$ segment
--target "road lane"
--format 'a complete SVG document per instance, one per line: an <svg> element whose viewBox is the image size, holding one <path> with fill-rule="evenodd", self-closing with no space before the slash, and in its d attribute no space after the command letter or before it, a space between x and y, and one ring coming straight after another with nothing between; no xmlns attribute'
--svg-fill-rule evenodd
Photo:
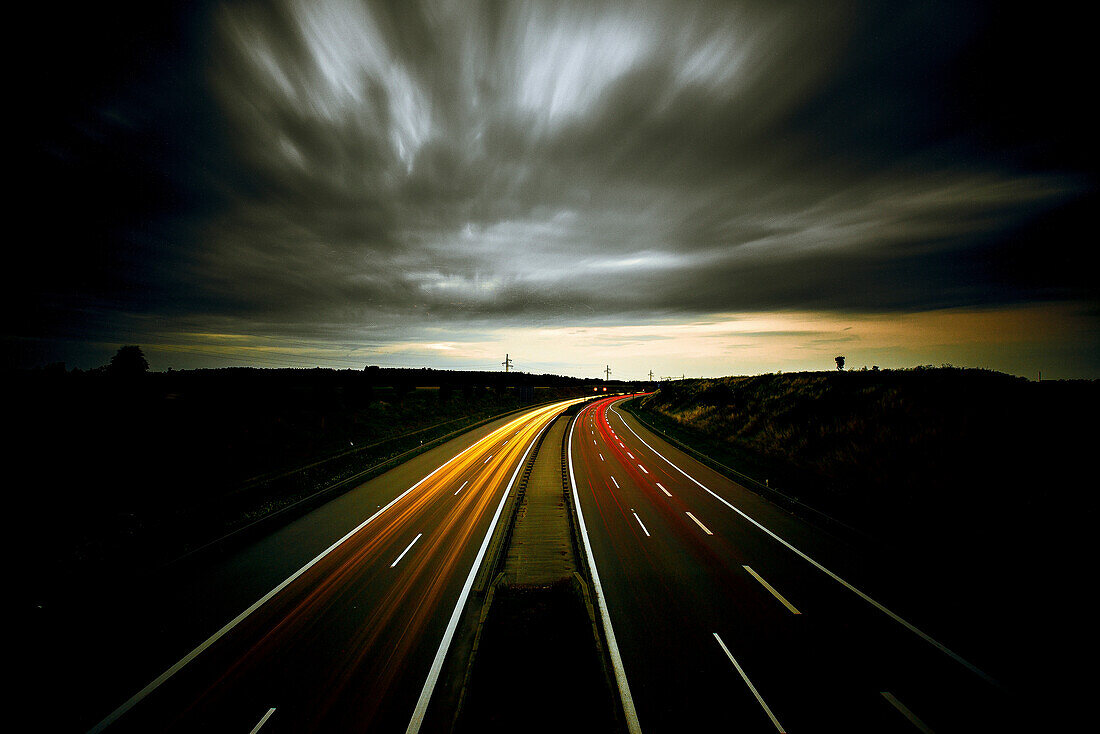
<svg viewBox="0 0 1100 734"><path fill-rule="evenodd" d="M912 726L880 693L888 690L937 731L961 730L968 725L986 726L1006 716L1003 693L849 590L697 486L642 442L657 443L651 433L609 409L610 399L586 408L577 419L590 440L572 442L572 463L580 501L642 729L656 731L699 728L733 720L750 730L775 731L775 723L760 705L757 695L766 700L774 716L791 730L840 728L850 731L904 731ZM797 528L799 542L817 531L772 508L763 515L769 521L782 515L784 532ZM709 472L706 480L721 494L737 486ZM692 474L699 464L678 453L677 464ZM634 512L643 518L649 535L642 532ZM730 663L730 654L740 663L742 675ZM755 695L741 678L752 679ZM728 648L715 644L717 635Z"/></svg>
<svg viewBox="0 0 1100 734"><path fill-rule="evenodd" d="M107 718L111 731L249 730L274 707L263 731L361 730L365 726L385 730L405 728L444 630L504 490L539 433L566 407L564 403L529 411L500 427L402 494L339 543L331 546L287 585L219 635L207 647L116 717Z"/></svg>

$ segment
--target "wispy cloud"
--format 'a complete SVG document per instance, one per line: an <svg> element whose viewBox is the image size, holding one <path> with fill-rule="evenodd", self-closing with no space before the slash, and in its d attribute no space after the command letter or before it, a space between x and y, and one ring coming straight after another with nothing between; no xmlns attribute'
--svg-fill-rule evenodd
<svg viewBox="0 0 1100 734"><path fill-rule="evenodd" d="M172 41L132 52L159 61L137 82L104 61L102 84L74 77L84 106L65 111L42 145L65 186L60 195L91 227L49 222L46 236L71 257L71 265L29 252L22 293L39 307L22 328L26 333L125 333L151 321L184 332L223 330L307 339L373 337L384 342L429 322L472 333L487 323L553 328L598 323L695 323L714 314L760 311L895 313L969 307L1000 308L1046 300L1095 302L1096 286L1073 262L1074 241L1094 193L1092 136L1073 121L1060 126L1027 105L1050 100L1042 89L1005 74L1077 73L1059 54L1030 55L1037 71L1010 60L1018 31L1055 20L948 4L654 2L378 3L353 0L277 0L266 3L215 3L184 13L136 17L114 32L161 29ZM1038 248L1058 255L1036 269L1026 257Z"/></svg>

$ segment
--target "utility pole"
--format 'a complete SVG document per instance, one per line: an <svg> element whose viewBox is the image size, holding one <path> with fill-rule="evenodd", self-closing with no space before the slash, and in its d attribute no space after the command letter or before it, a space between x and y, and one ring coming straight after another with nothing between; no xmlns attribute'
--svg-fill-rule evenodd
<svg viewBox="0 0 1100 734"><path fill-rule="evenodd" d="M506 357L505 361L501 363L505 368L506 373L508 372L511 365L512 361L506 352Z"/></svg>
<svg viewBox="0 0 1100 734"><path fill-rule="evenodd" d="M608 381L611 373L611 369L610 369L609 365L605 367L605 381Z"/></svg>
<svg viewBox="0 0 1100 734"><path fill-rule="evenodd" d="M652 382L653 380L653 372L651 369L648 374L649 374L649 381Z"/></svg>

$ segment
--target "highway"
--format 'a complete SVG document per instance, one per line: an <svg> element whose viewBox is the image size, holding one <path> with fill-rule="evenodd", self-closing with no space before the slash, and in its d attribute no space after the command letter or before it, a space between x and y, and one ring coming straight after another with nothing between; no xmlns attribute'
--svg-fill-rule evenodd
<svg viewBox="0 0 1100 734"><path fill-rule="evenodd" d="M908 618L909 608L886 605L876 596L879 585L839 542L707 468L647 430L609 398L581 410L567 438L571 479L602 611L617 648L612 650L625 710L634 712L635 732L698 731L718 727L760 732L809 731L1015 731L1004 689L987 672L922 627L924 620ZM882 588L897 586L894 579L882 581Z"/></svg>
<svg viewBox="0 0 1100 734"><path fill-rule="evenodd" d="M354 490L355 504L328 503L319 519L283 530L268 548L273 560L283 546L323 548L301 565L281 562L279 575L297 566L277 583L269 576L249 598L176 652L175 663L138 674L144 685L116 701L99 701L103 715L86 723L92 731L131 732L170 731L306 732L311 731L416 731L462 606L510 488L538 435L569 403L560 403L530 410L437 449ZM134 632L132 638L111 640L109 649L124 655L153 642ZM404 484L411 468L422 472L427 460L439 463L414 483ZM191 588L191 605L202 606L202 593L222 582ZM334 518L332 512L352 508L359 515ZM353 526L339 536L332 529ZM258 586L242 577L241 584Z"/></svg>

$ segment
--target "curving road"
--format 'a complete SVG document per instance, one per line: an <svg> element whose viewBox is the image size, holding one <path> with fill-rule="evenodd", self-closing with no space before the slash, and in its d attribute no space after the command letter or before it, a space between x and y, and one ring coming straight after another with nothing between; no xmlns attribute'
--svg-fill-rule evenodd
<svg viewBox="0 0 1100 734"><path fill-rule="evenodd" d="M357 524L341 536L333 536L323 549L242 610L168 668L147 673L147 685L100 720L91 731L237 731L290 732L362 730L416 730L463 603L508 492L537 437L569 403L565 402L531 410L486 431L463 449L453 442L442 453L450 457L413 485L395 486L393 472L372 481L368 500L358 502ZM296 544L308 525L285 530L277 543ZM118 640L118 646L141 646L142 639ZM329 513L341 505L331 502L324 510ZM333 527L331 517L320 525Z"/></svg>
<svg viewBox="0 0 1100 734"><path fill-rule="evenodd" d="M569 463L590 557L599 578L597 594L618 648L620 687L627 711L635 711L636 731L700 731L718 726L746 731L938 731L1013 730L1003 690L984 671L876 597L873 579L865 589L849 581L848 571L860 571L840 544L673 448L614 405L618 397L592 404L579 413L569 435Z"/></svg>

